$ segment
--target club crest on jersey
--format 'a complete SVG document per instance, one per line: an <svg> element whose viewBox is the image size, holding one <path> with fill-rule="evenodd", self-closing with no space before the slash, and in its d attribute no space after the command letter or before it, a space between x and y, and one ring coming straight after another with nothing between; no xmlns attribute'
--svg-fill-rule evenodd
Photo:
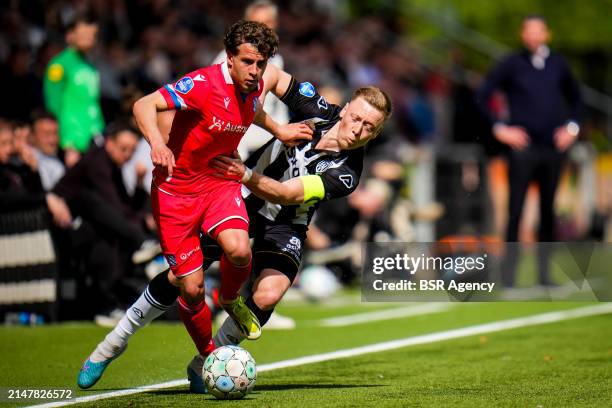
<svg viewBox="0 0 612 408"><path fill-rule="evenodd" d="M295 237L291 237L290 239L290 243L295 246L299 249L301 248L301 242L299 238Z"/></svg>
<svg viewBox="0 0 612 408"><path fill-rule="evenodd" d="M183 94L187 94L194 86L194 82L192 78L191 78L187 76L176 82L175 86L175 90Z"/></svg>
<svg viewBox="0 0 612 408"><path fill-rule="evenodd" d="M299 93L305 96L310 98L314 96L315 94L315 87L309 82L304 82L299 84Z"/></svg>
<svg viewBox="0 0 612 408"><path fill-rule="evenodd" d="M316 164L315 171L318 175L319 174L325 171L330 167L331 163L330 161L324 160Z"/></svg>

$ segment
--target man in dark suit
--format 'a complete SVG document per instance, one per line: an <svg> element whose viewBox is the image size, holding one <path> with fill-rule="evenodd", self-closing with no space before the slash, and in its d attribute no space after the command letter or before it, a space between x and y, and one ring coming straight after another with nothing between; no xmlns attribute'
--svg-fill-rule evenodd
<svg viewBox="0 0 612 408"><path fill-rule="evenodd" d="M505 58L491 71L477 96L478 103L489 118L495 138L508 147L509 181L510 186L509 215L506 237L507 242L518 242L518 231L524 201L529 184L533 179L540 185L540 211L539 242L554 242L554 199L566 150L575 142L580 129L579 120L582 103L578 85L571 73L567 63L561 55L551 52L547 45L551 37L545 19L541 16L533 15L525 18L522 23L521 36L524 49ZM500 90L506 95L510 116L505 121L491 116L487 105L495 90ZM551 284L548 275L548 256L540 251L539 264L539 283L546 286ZM505 272L502 277L504 286L513 286L516 256L508 256Z"/></svg>

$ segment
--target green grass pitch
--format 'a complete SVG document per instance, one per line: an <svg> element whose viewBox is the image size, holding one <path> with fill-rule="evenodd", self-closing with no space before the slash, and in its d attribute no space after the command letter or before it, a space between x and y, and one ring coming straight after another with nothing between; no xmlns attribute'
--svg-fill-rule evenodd
<svg viewBox="0 0 612 408"><path fill-rule="evenodd" d="M254 393L239 401L217 401L211 396L189 394L186 386L100 400L78 405L92 407L185 406L296 407L327 406L424 407L608 407L612 406L612 315L606 314L473 336L259 373ZM139 332L132 340L125 354L110 365L101 381L89 391L76 391L76 376L81 363L108 331L88 323L79 323L30 328L0 327L0 389L17 388L71 388L81 397L184 378L185 366L196 352L182 325L157 323ZM519 317L567 309L585 307L589 303L509 303L453 304L450 309L425 315L377 321L340 327L321 327L320 319L408 306L405 304L360 304L358 300L347 296L348 302L334 305L314 305L298 302L287 302L280 311L297 319L297 329L288 331L265 331L261 340L244 344L260 365L288 359ZM0 406L29 405L45 401L8 402L4 399Z"/></svg>

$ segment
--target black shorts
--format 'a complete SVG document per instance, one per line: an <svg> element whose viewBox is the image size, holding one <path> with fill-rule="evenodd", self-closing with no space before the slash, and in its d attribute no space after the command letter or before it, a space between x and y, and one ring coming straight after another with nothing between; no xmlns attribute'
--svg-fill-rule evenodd
<svg viewBox="0 0 612 408"><path fill-rule="evenodd" d="M275 269L287 276L292 283L295 279L301 263L306 235L307 226L287 224L274 224L258 214L255 220L251 220L250 236L254 238L253 253L253 278L257 278L263 269ZM204 258L204 269L208 268L212 262L219 260L222 254L222 250L214 240L204 234L201 239L201 245Z"/></svg>

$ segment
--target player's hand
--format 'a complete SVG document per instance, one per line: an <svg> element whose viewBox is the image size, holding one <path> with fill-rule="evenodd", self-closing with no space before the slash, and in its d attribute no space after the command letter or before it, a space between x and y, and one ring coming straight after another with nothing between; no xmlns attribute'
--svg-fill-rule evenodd
<svg viewBox="0 0 612 408"><path fill-rule="evenodd" d="M514 150L522 150L528 146L530 142L530 138L524 128L517 126L496 125L493 130L494 135L497 140L504 144L508 145Z"/></svg>
<svg viewBox="0 0 612 408"><path fill-rule="evenodd" d="M210 163L211 167L212 167L218 171L215 175L222 178L241 181L246 171L246 167L240 158L238 151L234 151L232 157L221 155L214 158Z"/></svg>
<svg viewBox="0 0 612 408"><path fill-rule="evenodd" d="M554 135L554 142L556 147L559 152L565 152L576 140L579 134L573 134L567 131L567 126L563 126L556 129Z"/></svg>
<svg viewBox="0 0 612 408"><path fill-rule="evenodd" d="M60 197L52 193L48 193L46 196L46 200L48 208L52 215L55 223L61 227L65 228L69 227L72 221L72 216L70 210L67 205L65 201Z"/></svg>
<svg viewBox="0 0 612 408"><path fill-rule="evenodd" d="M151 157L152 163L156 166L158 165L166 168L167 170L168 177L171 177L173 172L174 167L176 167L175 160L174 156L172 152L165 144L160 142L151 145Z"/></svg>
<svg viewBox="0 0 612 408"><path fill-rule="evenodd" d="M299 144L304 141L312 140L313 129L305 123L293 123L291 124L279 125L276 137L280 140L286 145L291 146L295 146Z"/></svg>

